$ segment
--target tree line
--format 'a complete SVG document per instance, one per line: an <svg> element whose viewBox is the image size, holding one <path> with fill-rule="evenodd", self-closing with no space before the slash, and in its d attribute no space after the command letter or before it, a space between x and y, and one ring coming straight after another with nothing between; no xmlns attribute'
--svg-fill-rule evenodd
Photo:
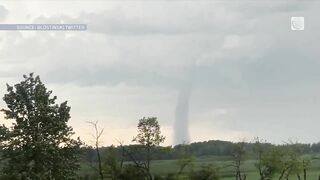
<svg viewBox="0 0 320 180"><path fill-rule="evenodd" d="M181 151L187 151L195 157L210 156L217 156L218 159L225 160L229 159L232 155L237 142L224 141L218 140L210 140L208 141L198 142L187 144L181 144L174 146L157 146L153 148L151 155L154 160L172 160L180 158ZM143 159L145 156L145 152L137 150L143 147L138 144L133 144L131 145L125 145L121 146L117 145L113 145L106 147L99 147L103 157L112 148L117 156L120 156L122 152L122 148L124 147L131 151L136 151L136 159ZM320 153L320 143L307 144L299 143L294 143L294 145L299 147L299 151L303 154L316 154ZM97 162L97 158L94 152L93 147L87 146L82 148L83 153L82 159L86 161ZM245 147L248 160L249 159L255 159L256 157L255 153L256 143L253 139L252 142L244 142ZM293 146L292 143L288 142L288 145L277 145L264 142L260 144L267 148L283 148L286 146ZM127 161L131 160L127 157L123 159Z"/></svg>

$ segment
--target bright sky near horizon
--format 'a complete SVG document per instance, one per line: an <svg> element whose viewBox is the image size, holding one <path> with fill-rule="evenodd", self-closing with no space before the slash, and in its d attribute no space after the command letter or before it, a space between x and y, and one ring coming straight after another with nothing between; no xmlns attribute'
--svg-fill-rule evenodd
<svg viewBox="0 0 320 180"><path fill-rule="evenodd" d="M86 23L89 30L82 32L44 32L0 31L0 97L6 93L6 82L12 85L22 80L22 75L32 72L40 76L42 80L58 97L59 103L67 99L72 110L70 124L81 138L89 143L92 129L85 121L99 121L100 127L105 129L103 141L104 145L117 144L119 139L128 144L137 131L136 125L139 119L145 116L157 116L167 140L165 144L170 145L173 141L173 125L178 92L182 81L192 81L189 117L191 142L218 139L237 141L244 138L250 140L257 136L277 144L291 139L303 142L318 142L320 138L319 132L320 118L320 53L319 49L320 31L320 3L312 0L299 1L281 0L238 1L234 0L167 1L163 0L143 1L110 1L86 0L52 1L0 1L0 24L33 23ZM290 19L294 16L304 16L306 25L304 31L290 31ZM5 107L4 101L0 101L0 109ZM190 76L190 68L194 72Z"/></svg>

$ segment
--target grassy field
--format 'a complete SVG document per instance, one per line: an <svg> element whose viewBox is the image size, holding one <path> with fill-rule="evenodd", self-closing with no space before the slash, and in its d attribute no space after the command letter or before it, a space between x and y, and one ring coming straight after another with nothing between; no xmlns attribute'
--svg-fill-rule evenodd
<svg viewBox="0 0 320 180"><path fill-rule="evenodd" d="M158 161L154 161L151 165L151 170L154 174L161 175L170 173L174 173L178 171L178 166L175 160L160 160ZM196 169L200 167L201 165L206 164L211 164L218 167L223 167L232 164L232 160L222 160L221 158L211 157L201 157L203 158L199 158L195 159L193 168ZM258 170L255 166L255 160L248 160L244 161L242 166L243 172L245 172L247 176L247 180L258 180L259 178ZM318 180L320 173L320 161L314 161L310 167L307 175L307 179L314 180ZM226 168L221 168L220 173L220 174L223 178L221 179L226 180L234 180L234 170L231 166ZM298 179L296 178L298 177L294 176L289 179ZM186 171L190 171L189 167Z"/></svg>
<svg viewBox="0 0 320 180"><path fill-rule="evenodd" d="M164 176L170 173L175 173L178 171L179 167L176 160L156 160L151 162L151 168L152 174L157 175ZM203 165L212 165L216 167L224 167L233 163L230 158L224 157L214 157L210 156L208 157L203 157L194 159L193 166L192 168L195 170L200 168ZM255 160L247 160L243 162L242 168L246 175L248 180L259 180L259 176L257 168L255 166ZM313 161L313 162L308 170L307 175L307 180L318 180L320 173L320 161ZM220 170L221 180L235 180L234 173L234 167L227 167L225 168L221 168ZM81 169L79 173L82 177L86 174L92 175L94 172L92 168L87 165L83 164ZM295 175L289 179L295 180L298 179ZM184 170L187 172L191 170L191 167L189 167Z"/></svg>

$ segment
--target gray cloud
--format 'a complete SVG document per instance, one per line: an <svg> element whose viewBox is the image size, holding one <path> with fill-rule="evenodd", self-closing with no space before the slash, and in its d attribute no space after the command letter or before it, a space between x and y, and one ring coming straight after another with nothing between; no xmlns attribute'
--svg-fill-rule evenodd
<svg viewBox="0 0 320 180"><path fill-rule="evenodd" d="M140 88L145 92L153 88L169 90L171 99L175 92L191 79L193 83L192 96L190 100L190 122L201 125L213 121L214 126L218 117L209 114L217 109L225 109L225 119L219 120L223 127L228 130L248 131L259 136L270 136L273 140L286 139L299 133L302 140L314 141L316 139L295 129L305 123L315 121L319 116L317 112L320 86L318 84L320 75L318 57L319 24L317 19L319 15L317 2L296 2L282 1L278 3L222 3L203 1L198 4L184 1L171 3L163 1L151 3L147 2L132 6L120 5L110 9L94 13L85 11L74 17L57 15L49 16L41 16L35 19L34 23L88 23L88 32L41 32L28 36L18 33L7 33L7 37L2 37L1 58L0 76L11 77L34 71L50 84L56 86L74 85L81 89L101 87L114 88L120 86ZM290 27L290 17L303 15L306 19L306 30L302 32L291 32ZM154 104L151 95L143 96L144 92L140 92L132 104L142 109ZM154 107L151 112L171 106L174 110L174 101L158 103L164 107ZM316 126L305 126L311 134L316 134ZM150 98L147 106L140 102L144 98ZM165 116L173 119L173 112L167 112ZM118 96L127 96L125 91L118 94ZM171 123L170 119L166 119L166 123ZM191 78L190 69L194 71ZM290 122L293 127L287 127Z"/></svg>

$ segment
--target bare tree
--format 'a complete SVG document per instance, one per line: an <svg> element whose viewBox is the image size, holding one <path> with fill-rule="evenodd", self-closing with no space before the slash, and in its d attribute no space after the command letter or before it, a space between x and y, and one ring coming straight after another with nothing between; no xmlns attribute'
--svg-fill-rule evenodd
<svg viewBox="0 0 320 180"><path fill-rule="evenodd" d="M98 165L98 169L96 168L95 168L97 171L99 175L101 180L103 180L104 179L103 174L101 158L99 149L100 145L100 140L103 133L104 129L100 129L98 126L98 121L94 122L90 121L86 122L89 123L94 129L94 134L92 134L92 136L94 140L95 149L97 154Z"/></svg>
<svg viewBox="0 0 320 180"><path fill-rule="evenodd" d="M236 180L246 180L246 175L241 172L241 166L244 159L245 151L245 144L244 142L240 142L236 144L235 145L232 156L233 156L233 167L235 167L235 171Z"/></svg>
<svg viewBox="0 0 320 180"><path fill-rule="evenodd" d="M120 169L124 168L123 167L124 160L125 154L125 149L123 145L124 141L123 143L123 140L117 140L120 145L121 149L121 156L120 165Z"/></svg>

